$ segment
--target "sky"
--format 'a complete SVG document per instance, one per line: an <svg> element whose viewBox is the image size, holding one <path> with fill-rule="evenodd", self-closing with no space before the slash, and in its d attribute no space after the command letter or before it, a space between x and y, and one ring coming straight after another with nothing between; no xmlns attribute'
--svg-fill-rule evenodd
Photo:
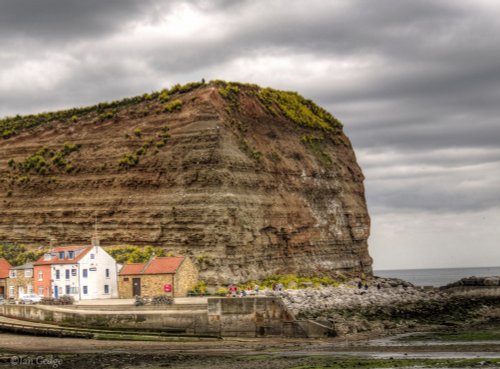
<svg viewBox="0 0 500 369"><path fill-rule="evenodd" d="M500 2L484 0L274 0L209 0L187 1L165 0L1 0L0 5L0 116L40 112L113 100L192 81L220 79L253 83L298 92L322 105L343 122L365 176L366 196L372 223L369 245L376 269L500 266L500 42Z"/></svg>

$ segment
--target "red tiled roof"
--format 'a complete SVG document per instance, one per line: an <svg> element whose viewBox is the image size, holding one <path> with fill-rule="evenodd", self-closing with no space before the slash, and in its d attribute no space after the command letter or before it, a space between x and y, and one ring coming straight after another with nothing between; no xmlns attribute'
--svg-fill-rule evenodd
<svg viewBox="0 0 500 369"><path fill-rule="evenodd" d="M9 275L9 270L12 266L11 265L6 259L2 258L0 258L0 279L3 279L8 277Z"/></svg>
<svg viewBox="0 0 500 369"><path fill-rule="evenodd" d="M67 247L58 247L51 249L50 253L54 254L50 260L44 260L45 256L41 256L33 265L40 265L63 264L75 264L85 256L94 246L69 246ZM64 252L71 251L77 251L82 250L75 258L71 259L59 259L59 252L66 251Z"/></svg>
<svg viewBox="0 0 500 369"><path fill-rule="evenodd" d="M171 274L175 273L184 260L184 257L155 257L147 263L143 263L125 264L119 274L122 275L155 274Z"/></svg>
<svg viewBox="0 0 500 369"><path fill-rule="evenodd" d="M175 273L179 267L182 262L184 261L184 257L156 257L147 265L143 274L162 274Z"/></svg>
<svg viewBox="0 0 500 369"><path fill-rule="evenodd" d="M145 263L134 263L130 264L125 264L121 270L119 274L122 275L127 275L140 274L143 269L145 265Z"/></svg>

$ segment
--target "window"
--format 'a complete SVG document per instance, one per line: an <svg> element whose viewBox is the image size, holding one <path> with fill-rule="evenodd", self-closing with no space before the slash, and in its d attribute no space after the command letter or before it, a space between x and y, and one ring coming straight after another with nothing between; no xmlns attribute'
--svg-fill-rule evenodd
<svg viewBox="0 0 500 369"><path fill-rule="evenodd" d="M90 259L95 259L95 254L90 254Z"/></svg>
<svg viewBox="0 0 500 369"><path fill-rule="evenodd" d="M104 285L104 294L109 294L109 285Z"/></svg>
<svg viewBox="0 0 500 369"><path fill-rule="evenodd" d="M43 271L38 271L38 281L43 281Z"/></svg>
<svg viewBox="0 0 500 369"><path fill-rule="evenodd" d="M64 251L60 252L59 253L59 259L63 260L64 259L64 255L65 255Z"/></svg>
<svg viewBox="0 0 500 369"><path fill-rule="evenodd" d="M105 269L105 274L106 278L109 278L110 276L110 270L109 269Z"/></svg>
<svg viewBox="0 0 500 369"><path fill-rule="evenodd" d="M68 251L68 259L74 259L74 251Z"/></svg>
<svg viewBox="0 0 500 369"><path fill-rule="evenodd" d="M16 278L17 276L17 271L15 270L11 270L10 272L10 276L8 277L12 278Z"/></svg>
<svg viewBox="0 0 500 369"><path fill-rule="evenodd" d="M71 287L71 294L77 294L78 292L77 287Z"/></svg>
<svg viewBox="0 0 500 369"><path fill-rule="evenodd" d="M86 269L84 269L83 268L82 273L83 278L87 278L88 276L88 270Z"/></svg>
<svg viewBox="0 0 500 369"><path fill-rule="evenodd" d="M33 294L33 287L30 283L27 287L27 293L29 294Z"/></svg>
<svg viewBox="0 0 500 369"><path fill-rule="evenodd" d="M78 275L77 274L77 270L76 269L72 269L71 271L71 275L74 276Z"/></svg>
<svg viewBox="0 0 500 369"><path fill-rule="evenodd" d="M15 288L14 286L10 286L9 289L9 296L15 298Z"/></svg>
<svg viewBox="0 0 500 369"><path fill-rule="evenodd" d="M38 287L38 294L39 296L43 296L44 294L44 287Z"/></svg>
<svg viewBox="0 0 500 369"><path fill-rule="evenodd" d="M87 286L83 286L83 294L87 295L88 293L88 287Z"/></svg>
<svg viewBox="0 0 500 369"><path fill-rule="evenodd" d="M70 279L70 271L71 270L67 269L65 271L65 279Z"/></svg>
<svg viewBox="0 0 500 369"><path fill-rule="evenodd" d="M60 270L55 270L55 278L56 280L60 279Z"/></svg>
<svg viewBox="0 0 500 369"><path fill-rule="evenodd" d="M69 295L71 290L71 286L67 285L65 287L65 294Z"/></svg>
<svg viewBox="0 0 500 369"><path fill-rule="evenodd" d="M24 276L29 278L33 277L33 270L31 269L27 269L25 270L24 271Z"/></svg>

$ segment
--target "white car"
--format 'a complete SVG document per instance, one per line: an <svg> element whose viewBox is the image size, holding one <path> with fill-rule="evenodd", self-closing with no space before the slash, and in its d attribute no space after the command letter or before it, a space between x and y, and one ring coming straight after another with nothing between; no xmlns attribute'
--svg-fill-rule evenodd
<svg viewBox="0 0 500 369"><path fill-rule="evenodd" d="M42 299L43 298L38 295L34 294L24 294L19 297L19 303L24 304L32 304L39 303Z"/></svg>

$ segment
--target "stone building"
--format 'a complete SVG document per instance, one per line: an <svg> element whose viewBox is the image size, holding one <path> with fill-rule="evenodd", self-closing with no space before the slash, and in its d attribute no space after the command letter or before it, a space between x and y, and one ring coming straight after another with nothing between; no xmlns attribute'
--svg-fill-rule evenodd
<svg viewBox="0 0 500 369"><path fill-rule="evenodd" d="M0 258L0 296L3 297L7 297L7 280L9 276L9 272L12 267L10 263L6 260L4 258Z"/></svg>
<svg viewBox="0 0 500 369"><path fill-rule="evenodd" d="M33 276L33 272L34 268L33 263L27 263L20 266L10 268L8 281L7 282L7 289L8 297L12 298L19 299L20 295L26 294L34 292L33 285L34 280Z"/></svg>
<svg viewBox="0 0 500 369"><path fill-rule="evenodd" d="M134 263L124 265L119 274L118 286L120 298L131 298L135 296L146 296L150 297L164 295L175 297L182 297L187 296L188 291L194 287L198 280L198 271L196 267L190 259L185 257L152 257L147 263Z"/></svg>

